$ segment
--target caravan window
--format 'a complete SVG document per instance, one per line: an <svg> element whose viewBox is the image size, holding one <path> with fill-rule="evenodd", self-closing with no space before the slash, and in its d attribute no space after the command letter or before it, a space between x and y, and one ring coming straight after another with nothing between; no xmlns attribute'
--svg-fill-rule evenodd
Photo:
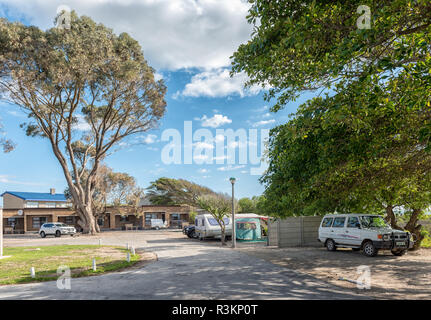
<svg viewBox="0 0 431 320"><path fill-rule="evenodd" d="M208 221L210 225L214 226L218 226L219 224L215 218L208 218ZM229 219L227 218L223 218L224 224L227 225L229 224Z"/></svg>

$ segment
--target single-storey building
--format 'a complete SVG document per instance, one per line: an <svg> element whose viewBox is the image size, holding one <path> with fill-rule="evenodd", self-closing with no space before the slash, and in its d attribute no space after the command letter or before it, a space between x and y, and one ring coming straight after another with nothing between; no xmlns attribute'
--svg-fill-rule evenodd
<svg viewBox="0 0 431 320"><path fill-rule="evenodd" d="M11 191L7 191L2 194L3 200L3 224L5 233L21 233L38 231L41 225L48 222L62 222L66 224L75 226L79 231L78 216L73 208L72 203L62 194L55 193L55 189L51 189L49 193L19 192ZM184 222L188 222L189 218L190 207L186 206L173 206L153 205L144 200L140 205L138 209L130 206L111 206L106 208L105 212L97 217L97 222L101 230L119 230L124 229L128 226L132 226L137 229L147 229L151 227L151 219L160 219L167 222L167 226L171 228L181 228Z"/></svg>
<svg viewBox="0 0 431 320"><path fill-rule="evenodd" d="M138 209L127 206L117 206L107 207L105 213L99 216L98 221L99 227L102 229L109 229L113 230L120 229L124 229L128 225L133 225L133 227L140 229L147 229L151 228L151 219L160 219L167 223L167 226L171 228L181 228L183 223L188 222L189 220L190 207L186 206L176 206L152 205L146 204L140 206Z"/></svg>

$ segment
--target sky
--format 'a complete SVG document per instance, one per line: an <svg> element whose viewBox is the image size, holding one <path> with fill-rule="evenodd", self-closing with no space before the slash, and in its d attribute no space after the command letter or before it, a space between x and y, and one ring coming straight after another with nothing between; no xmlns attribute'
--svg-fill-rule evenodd
<svg viewBox="0 0 431 320"><path fill-rule="evenodd" d="M122 145L106 160L106 164L118 172L125 172L135 177L139 186L148 187L150 183L160 177L183 178L208 187L218 192L231 193L230 177L236 177L235 196L239 198L260 195L265 187L258 182L265 165L251 160L262 155L262 143L270 128L287 122L291 113L309 97L305 96L287 105L285 109L274 114L269 111L271 103L263 100L264 89L259 87L245 88L246 74L229 75L231 62L230 58L238 46L250 39L252 28L246 20L249 3L238 0L85 0L65 1L43 0L0 0L0 17L30 25L35 25L44 30L51 27L59 6L66 5L80 15L86 15L112 29L116 33L127 32L141 44L147 61L156 71L156 78L163 78L168 89L166 94L167 112L156 128L132 138ZM27 137L18 125L29 120L18 106L0 102L0 115L6 137L16 142L16 149L8 154L0 154L0 191L21 191L48 192L51 187L62 193L67 185L61 169L51 150L49 142L41 138ZM217 142L222 129L245 132L247 138L229 142L226 138L221 140L224 147L219 150ZM180 149L182 153L180 162L169 159L170 145L178 149L178 133L181 138ZM188 150L192 150L191 161L185 161ZM186 139L189 129L196 140ZM87 126L81 122L82 131ZM246 155L246 160L242 159L240 154ZM202 133L206 138L199 137Z"/></svg>

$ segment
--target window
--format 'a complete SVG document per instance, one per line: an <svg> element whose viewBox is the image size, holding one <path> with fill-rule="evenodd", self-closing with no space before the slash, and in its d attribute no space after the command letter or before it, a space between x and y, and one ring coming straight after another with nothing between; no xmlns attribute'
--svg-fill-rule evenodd
<svg viewBox="0 0 431 320"><path fill-rule="evenodd" d="M129 220L128 216L127 215L123 215L120 217L120 221L123 222L128 222Z"/></svg>
<svg viewBox="0 0 431 320"><path fill-rule="evenodd" d="M322 222L322 227L330 227L332 223L333 219L334 218L324 218Z"/></svg>
<svg viewBox="0 0 431 320"><path fill-rule="evenodd" d="M361 222L364 228L371 228L375 227L376 228L380 228L389 227L389 226L383 218L379 216L361 216Z"/></svg>
<svg viewBox="0 0 431 320"><path fill-rule="evenodd" d="M97 220L98 225L100 226L104 226L104 218L103 217L99 217Z"/></svg>
<svg viewBox="0 0 431 320"><path fill-rule="evenodd" d="M218 226L219 224L215 218L208 218L208 220L209 224L214 226ZM229 219L227 218L223 218L224 224L227 225L229 224Z"/></svg>
<svg viewBox="0 0 431 320"><path fill-rule="evenodd" d="M26 205L27 208L38 208L38 202L27 202Z"/></svg>
<svg viewBox="0 0 431 320"><path fill-rule="evenodd" d="M65 217L65 222L66 224L70 224L70 225L74 224L74 217L70 216L66 216L68 217Z"/></svg>
<svg viewBox="0 0 431 320"><path fill-rule="evenodd" d="M53 202L41 202L43 203L39 203L39 207L42 208L55 208L55 203Z"/></svg>
<svg viewBox="0 0 431 320"><path fill-rule="evenodd" d="M171 221L172 220L180 220L180 214L176 213L174 213L170 214Z"/></svg>
<svg viewBox="0 0 431 320"><path fill-rule="evenodd" d="M32 227L35 229L37 229L45 223L47 222L47 218L45 217L33 217L32 220Z"/></svg>
<svg viewBox="0 0 431 320"><path fill-rule="evenodd" d="M345 221L345 217L337 217L336 219L335 217L332 227L337 227L339 228L344 227Z"/></svg>
<svg viewBox="0 0 431 320"><path fill-rule="evenodd" d="M359 228L360 226L359 220L358 217L350 217L348 218L347 227L350 228Z"/></svg>
<svg viewBox="0 0 431 320"><path fill-rule="evenodd" d="M157 219L157 213L145 213L145 224L147 225L151 225L151 219Z"/></svg>
<svg viewBox="0 0 431 320"><path fill-rule="evenodd" d="M16 218L8 218L8 225L11 226L12 226L12 224L16 225L16 222L17 224Z"/></svg>

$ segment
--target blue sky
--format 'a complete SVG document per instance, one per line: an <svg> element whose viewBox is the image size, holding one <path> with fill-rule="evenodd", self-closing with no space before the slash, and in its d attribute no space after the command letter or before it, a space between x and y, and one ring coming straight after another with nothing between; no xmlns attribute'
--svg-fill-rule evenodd
<svg viewBox="0 0 431 320"><path fill-rule="evenodd" d="M257 129L259 133L287 121L288 117L304 99L300 99L274 115L268 110L271 103L264 102L261 88L243 89L244 75L238 75L233 78L228 77L230 57L238 45L249 38L251 30L245 19L248 5L242 1L193 1L185 0L159 1L128 1L121 3L117 1L31 1L0 1L0 16L27 24L33 24L43 29L51 26L58 4L65 4L82 15L87 15L111 28L116 32L127 31L140 42L148 61L157 71L157 77L163 77L168 88L166 98L168 110L156 129L130 140L106 160L106 164L119 172L126 172L135 177L141 187L147 187L151 181L163 176L190 180L221 192L230 192L229 176L237 177L236 197L259 195L263 192L263 187L258 181L259 175L250 175L250 168L256 166L249 163L240 164L237 158L235 163L209 164L167 164L162 161L162 149L169 143L161 141L162 132L168 129L176 129L183 136L184 121L192 121L193 132L199 129L208 129L215 137L217 129ZM6 135L17 143L17 148L9 154L0 154L0 190L47 192L52 186L61 193L67 186L60 167L51 151L49 142L39 138L26 137L19 124L27 120L25 115L15 106L0 102L0 114Z"/></svg>

